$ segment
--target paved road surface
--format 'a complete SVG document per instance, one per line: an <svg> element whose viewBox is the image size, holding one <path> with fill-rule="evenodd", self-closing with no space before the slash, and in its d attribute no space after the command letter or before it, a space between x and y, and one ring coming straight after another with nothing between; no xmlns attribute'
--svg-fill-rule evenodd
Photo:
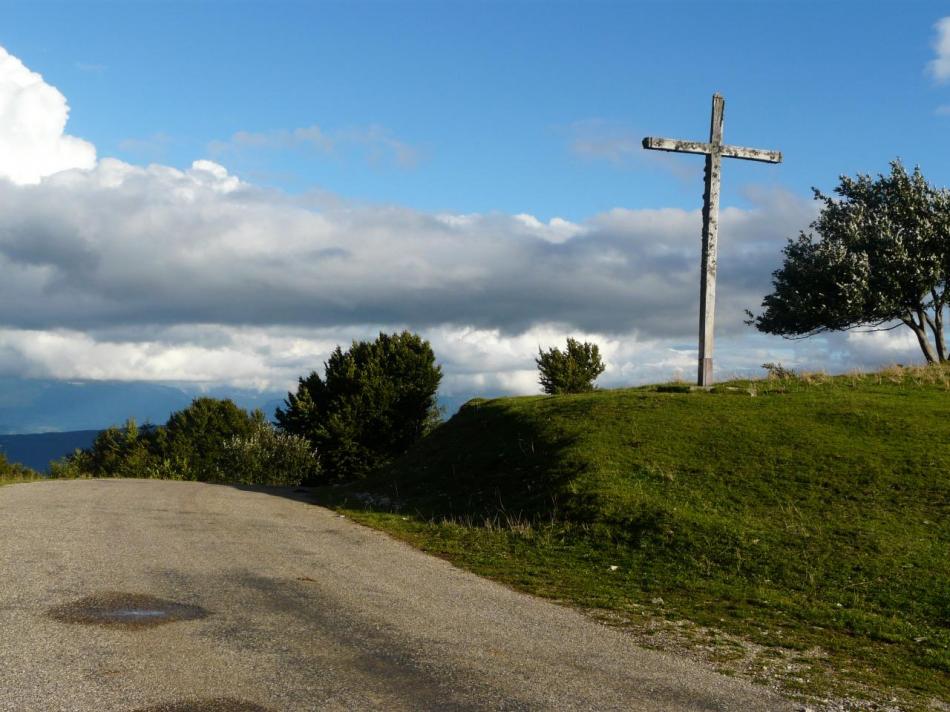
<svg viewBox="0 0 950 712"><path fill-rule="evenodd" d="M0 710L29 711L342 710L780 710L794 708L759 688L704 670L694 664L638 648L623 635L566 608L529 597L464 572L326 510L282 496L197 483L135 480L29 482L0 488ZM49 611L92 595L104 600L121 593L153 596L209 611L206 617L150 627L91 625L56 620Z"/></svg>

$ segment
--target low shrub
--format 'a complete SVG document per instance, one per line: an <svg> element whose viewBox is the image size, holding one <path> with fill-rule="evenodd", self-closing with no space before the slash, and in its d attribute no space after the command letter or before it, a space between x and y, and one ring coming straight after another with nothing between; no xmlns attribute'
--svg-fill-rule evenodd
<svg viewBox="0 0 950 712"><path fill-rule="evenodd" d="M568 338L566 352L554 347L545 352L540 349L536 362L540 374L539 382L544 392L550 394L584 393L594 390L594 381L606 370L600 356L598 345L587 342L581 343L572 338Z"/></svg>
<svg viewBox="0 0 950 712"><path fill-rule="evenodd" d="M248 413L229 400L198 398L187 408L172 414L165 426L148 425L140 427L131 418L121 427L110 427L100 433L88 450L78 450L69 456L51 464L50 476L57 478L106 477L150 478L264 485L295 485L316 479L319 467L315 453L305 438L276 431L260 411Z"/></svg>

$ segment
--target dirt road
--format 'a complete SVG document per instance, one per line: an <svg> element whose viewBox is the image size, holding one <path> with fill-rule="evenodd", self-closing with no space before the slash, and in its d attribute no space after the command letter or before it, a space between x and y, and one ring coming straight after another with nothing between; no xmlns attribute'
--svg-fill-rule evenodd
<svg viewBox="0 0 950 712"><path fill-rule="evenodd" d="M622 633L604 627L571 610L515 592L462 571L324 509L285 497L222 486L164 481L108 480L39 482L0 487L0 711L50 711L325 710L779 710L795 708L763 690L676 659L636 647Z"/></svg>

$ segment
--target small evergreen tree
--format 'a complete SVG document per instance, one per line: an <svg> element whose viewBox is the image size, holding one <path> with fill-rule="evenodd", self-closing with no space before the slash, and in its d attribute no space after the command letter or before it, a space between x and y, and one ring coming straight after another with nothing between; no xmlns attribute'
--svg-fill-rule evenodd
<svg viewBox="0 0 950 712"><path fill-rule="evenodd" d="M316 449L324 476L333 479L353 479L366 476L405 452L438 421L436 393L442 374L429 343L417 335L405 332L391 335L381 333L375 341L354 341L348 352L337 347L325 364L324 378L315 372L299 380L297 392L288 394L284 408L276 410L276 419L282 431L306 437Z"/></svg>
<svg viewBox="0 0 950 712"><path fill-rule="evenodd" d="M536 363L540 374L539 382L544 392L548 394L580 393L594 390L594 382L605 369L596 344L586 342L581 343L572 338L568 338L566 352L553 347L544 353L540 348Z"/></svg>

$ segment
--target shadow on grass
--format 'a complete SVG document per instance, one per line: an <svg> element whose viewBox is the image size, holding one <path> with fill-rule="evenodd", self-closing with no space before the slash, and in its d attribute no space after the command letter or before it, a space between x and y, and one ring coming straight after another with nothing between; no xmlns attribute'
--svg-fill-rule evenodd
<svg viewBox="0 0 950 712"><path fill-rule="evenodd" d="M557 514L558 494L566 483L582 472L587 465L570 457L574 436L550 427L534 408L527 414L515 408L477 399L464 405L456 415L438 428L383 473L362 481L345 485L316 487L312 491L312 501L320 505L349 507L385 512L401 511L425 518L477 519L502 515L522 519L551 518ZM584 417L583 406L579 405L578 417Z"/></svg>

